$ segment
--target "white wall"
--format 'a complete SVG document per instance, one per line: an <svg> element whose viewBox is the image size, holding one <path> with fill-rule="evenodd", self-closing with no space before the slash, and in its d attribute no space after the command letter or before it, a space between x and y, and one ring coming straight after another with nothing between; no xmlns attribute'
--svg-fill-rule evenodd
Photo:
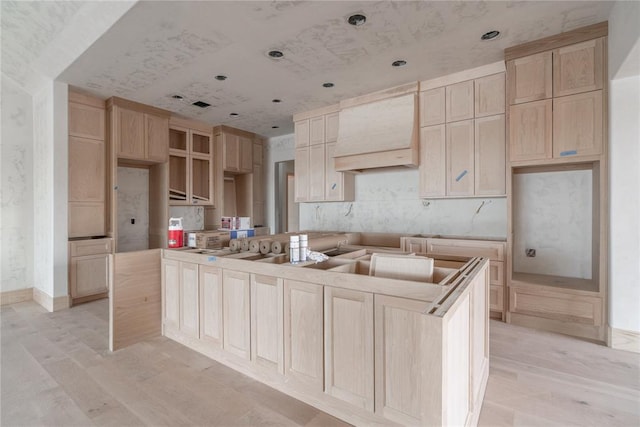
<svg viewBox="0 0 640 427"><path fill-rule="evenodd" d="M419 178L417 169L392 169L366 172L355 177L355 202L346 202L300 203L300 229L373 232L383 232L448 235L453 236L506 238L506 198L480 198L423 200L419 198Z"/></svg>
<svg viewBox="0 0 640 427"><path fill-rule="evenodd" d="M610 212L609 323L612 328L640 332L640 150L640 24L640 2L616 2L609 17L609 75L613 77L610 83L609 103L610 187Z"/></svg>
<svg viewBox="0 0 640 427"><path fill-rule="evenodd" d="M1 166L0 226L1 244L0 248L1 270L0 292L33 287L33 236L32 232L33 212L33 128L32 97L2 74L1 121L1 151L0 158Z"/></svg>
<svg viewBox="0 0 640 427"><path fill-rule="evenodd" d="M514 175L513 184L513 230L514 234L513 247L513 272L542 274L591 279L592 272L592 173L589 169L581 171L571 171L518 174ZM536 257L526 257L525 252L527 248L536 249Z"/></svg>
<svg viewBox="0 0 640 427"><path fill-rule="evenodd" d="M183 218L183 226L184 230L204 230L204 206L170 206L169 213L170 218Z"/></svg>
<svg viewBox="0 0 640 427"><path fill-rule="evenodd" d="M266 195L265 218L266 223L270 228L272 234L275 229L275 162L293 160L295 155L295 143L293 134L289 134L278 137L270 138L266 141L265 147L264 160L265 169L263 173L266 180Z"/></svg>

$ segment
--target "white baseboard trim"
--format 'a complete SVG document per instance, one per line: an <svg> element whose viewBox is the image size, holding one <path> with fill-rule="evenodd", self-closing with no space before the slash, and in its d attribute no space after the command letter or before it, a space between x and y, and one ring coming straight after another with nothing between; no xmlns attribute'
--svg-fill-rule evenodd
<svg viewBox="0 0 640 427"><path fill-rule="evenodd" d="M33 289L35 289L31 287L29 288L21 289L9 291L0 292L0 305L6 305L28 301L33 300Z"/></svg>
<svg viewBox="0 0 640 427"><path fill-rule="evenodd" d="M610 346L611 348L629 351L637 353L640 353L640 332L623 330L622 329L610 328L610 334L609 332L610 342Z"/></svg>
<svg viewBox="0 0 640 427"><path fill-rule="evenodd" d="M68 295L53 298L41 290L34 287L33 290L33 300L50 312L58 311L64 309L70 308L70 299Z"/></svg>

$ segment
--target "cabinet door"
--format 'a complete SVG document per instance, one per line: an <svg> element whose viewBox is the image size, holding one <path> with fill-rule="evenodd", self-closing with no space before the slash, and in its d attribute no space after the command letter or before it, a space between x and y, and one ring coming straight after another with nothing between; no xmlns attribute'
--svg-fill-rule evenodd
<svg viewBox="0 0 640 427"><path fill-rule="evenodd" d="M169 119L164 117L160 117L149 114L144 114L145 128L146 154L146 158L151 161L162 163L166 162L168 159L169 143Z"/></svg>
<svg viewBox="0 0 640 427"><path fill-rule="evenodd" d="M325 116L325 142L327 143L336 142L338 137L339 123L339 111L334 113L330 113Z"/></svg>
<svg viewBox="0 0 640 427"><path fill-rule="evenodd" d="M284 312L284 287L282 278L252 274L251 279L251 358L255 363L273 370L284 375L284 322L283 318Z"/></svg>
<svg viewBox="0 0 640 427"><path fill-rule="evenodd" d="M512 60L507 62L507 71L509 88L508 93L510 105L552 98L552 53L550 51Z"/></svg>
<svg viewBox="0 0 640 427"><path fill-rule="evenodd" d="M446 122L453 122L462 120L473 119L474 115L474 82L471 80L451 85L446 87Z"/></svg>
<svg viewBox="0 0 640 427"><path fill-rule="evenodd" d="M213 167L210 157L202 156L195 157L195 155L190 158L190 166L189 173L191 178L190 182L191 204L210 205L213 201Z"/></svg>
<svg viewBox="0 0 640 427"><path fill-rule="evenodd" d="M505 118L504 113L496 116L486 117L475 120L475 195L502 195L506 194L506 167L505 152L506 148L505 139Z"/></svg>
<svg viewBox="0 0 640 427"><path fill-rule="evenodd" d="M68 197L70 210L74 210L76 202L81 202L94 204L99 215L82 218L74 218L76 222L69 222L69 237L81 237L83 232L92 231L92 235L103 235L105 220L105 198L106 178L105 163L106 153L104 140L87 139L69 136L69 192Z"/></svg>
<svg viewBox="0 0 640 427"><path fill-rule="evenodd" d="M143 160L145 159L145 149L144 136L145 122L143 113L134 111L119 107L114 107L117 118L116 134L117 146L117 156L120 158Z"/></svg>
<svg viewBox="0 0 640 427"><path fill-rule="evenodd" d="M309 145L324 144L325 142L325 119L323 115L318 117L314 117L309 120Z"/></svg>
<svg viewBox="0 0 640 427"><path fill-rule="evenodd" d="M181 152L172 152L169 157L169 205L185 205L190 203L191 184L190 175L190 164L188 155Z"/></svg>
<svg viewBox="0 0 640 427"><path fill-rule="evenodd" d="M180 315L180 261L163 259L162 262L162 306L163 330L170 329L176 331L179 329Z"/></svg>
<svg viewBox="0 0 640 427"><path fill-rule="evenodd" d="M263 166L258 164L254 164L253 167L252 185L253 187L253 202L264 202L265 198L263 170Z"/></svg>
<svg viewBox="0 0 640 427"><path fill-rule="evenodd" d="M240 168L239 159L239 155L240 145L239 136L230 134L223 134L223 170L231 172L238 172Z"/></svg>
<svg viewBox="0 0 640 427"><path fill-rule="evenodd" d="M603 129L603 113L602 90L584 93L553 99L553 157L598 155L602 153Z"/></svg>
<svg viewBox="0 0 640 427"><path fill-rule="evenodd" d="M553 51L553 93L554 97L564 96L584 92L602 89L603 85L603 39L601 38L559 48Z"/></svg>
<svg viewBox="0 0 640 427"><path fill-rule="evenodd" d="M105 140L105 109L82 104L69 102L69 135L81 138L86 138L100 140Z"/></svg>
<svg viewBox="0 0 640 427"><path fill-rule="evenodd" d="M253 144L253 164L256 165L262 165L263 163L263 146L261 142L258 142L254 141Z"/></svg>
<svg viewBox="0 0 640 427"><path fill-rule="evenodd" d="M304 202L308 201L309 195L309 179L310 175L309 166L309 147L303 148L296 148L294 164L295 170L295 202Z"/></svg>
<svg viewBox="0 0 640 427"><path fill-rule="evenodd" d="M93 255L77 257L71 257L70 266L71 298L79 298L108 292L109 280L109 254L101 254L99 255Z"/></svg>
<svg viewBox="0 0 640 427"><path fill-rule="evenodd" d="M240 272L228 270L223 270L223 313L224 317L223 324L224 336L223 345L225 350L242 358L250 359L250 274L245 272Z"/></svg>
<svg viewBox="0 0 640 427"><path fill-rule="evenodd" d="M445 123L445 87L442 87L425 91L420 93L420 126L431 126Z"/></svg>
<svg viewBox="0 0 640 427"><path fill-rule="evenodd" d="M401 237L402 249L404 252L423 253L427 253L427 239L418 237Z"/></svg>
<svg viewBox="0 0 640 427"><path fill-rule="evenodd" d="M489 307L491 311L504 312L504 286L499 286L491 285L489 291Z"/></svg>
<svg viewBox="0 0 640 427"><path fill-rule="evenodd" d="M291 280L285 280L284 313L285 376L318 391L323 392L323 286L314 284Z"/></svg>
<svg viewBox="0 0 640 427"><path fill-rule="evenodd" d="M320 144L318 145L311 145L309 148L309 201L323 201L325 193L325 144Z"/></svg>
<svg viewBox="0 0 640 427"><path fill-rule="evenodd" d="M421 385L428 381L437 381L439 378L425 378L429 373L423 372L422 347L423 343L415 338L426 334L422 312L430 303L400 298L376 295L374 299L375 335L375 412L391 420L408 425L423 425L421 412L424 398ZM437 335L429 338L437 340L433 345L440 345ZM422 372L422 379L415 373ZM441 373L441 367L436 369Z"/></svg>
<svg viewBox="0 0 640 427"><path fill-rule="evenodd" d="M467 120L446 125L446 139L447 183L447 195L452 196L466 196L473 195L474 189L474 120Z"/></svg>
<svg viewBox="0 0 640 427"><path fill-rule="evenodd" d="M200 306L200 339L210 343L218 348L222 348L223 342L223 286L222 269L206 265L199 265L199 282L200 286L199 290Z"/></svg>
<svg viewBox="0 0 640 427"><path fill-rule="evenodd" d="M247 173L251 173L253 169L253 142L250 138L244 137L239 137L240 149L240 163L239 168L241 172Z"/></svg>
<svg viewBox="0 0 640 427"><path fill-rule="evenodd" d="M510 106L509 132L510 161L532 160L549 159L552 155L552 99L545 100Z"/></svg>
<svg viewBox="0 0 640 427"><path fill-rule="evenodd" d="M474 80L475 90L475 118L501 114L505 113L505 73L499 73Z"/></svg>
<svg viewBox="0 0 640 427"><path fill-rule="evenodd" d="M306 147L309 145L310 135L310 128L309 119L300 121L294 123L295 147L300 148Z"/></svg>
<svg viewBox="0 0 640 427"><path fill-rule="evenodd" d="M446 126L445 128L445 124L421 128L420 143L420 196L425 198L432 197L438 197L446 195Z"/></svg>
<svg viewBox="0 0 640 427"><path fill-rule="evenodd" d="M198 265L193 263L180 262L180 288L179 292L180 306L180 318L179 327L182 334L192 338L199 338L199 304Z"/></svg>
<svg viewBox="0 0 640 427"><path fill-rule="evenodd" d="M324 290L324 331L325 353L325 392L341 400L373 412L374 408L374 345L373 310L373 294L363 292L334 288L327 286Z"/></svg>

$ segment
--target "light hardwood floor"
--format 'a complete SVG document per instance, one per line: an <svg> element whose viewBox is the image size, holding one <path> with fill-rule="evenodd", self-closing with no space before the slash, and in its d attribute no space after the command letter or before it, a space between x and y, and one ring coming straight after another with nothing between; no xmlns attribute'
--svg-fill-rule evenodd
<svg viewBox="0 0 640 427"><path fill-rule="evenodd" d="M107 300L101 300L54 313L47 313L33 301L1 307L0 422L1 426L142 425L207 425L230 426L279 425L334 426L345 424L330 416L240 374L162 336L110 354L107 348ZM531 330L493 321L491 325L491 372L479 424L483 426L640 426L640 355L611 349L560 335Z"/></svg>

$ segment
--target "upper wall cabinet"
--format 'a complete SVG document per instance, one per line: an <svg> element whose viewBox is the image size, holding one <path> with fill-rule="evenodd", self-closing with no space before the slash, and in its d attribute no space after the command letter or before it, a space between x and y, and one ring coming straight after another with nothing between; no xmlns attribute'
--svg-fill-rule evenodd
<svg viewBox="0 0 640 427"><path fill-rule="evenodd" d="M216 137L221 142L222 148L223 171L232 174L245 174L253 172L253 142L254 134L237 129L224 126L216 127Z"/></svg>
<svg viewBox="0 0 640 427"><path fill-rule="evenodd" d="M114 146L117 158L130 162L138 162L144 164L163 163L168 161L169 139L169 113L159 109L130 101L120 98L114 97L107 100L107 109L110 120L110 128L111 142Z"/></svg>
<svg viewBox="0 0 640 427"><path fill-rule="evenodd" d="M421 110L420 159L420 196L426 198L490 196L502 196L506 194L505 149L505 82L504 63L500 62L427 81L421 82L420 103Z"/></svg>
<svg viewBox="0 0 640 427"><path fill-rule="evenodd" d="M558 161L554 159L596 156L602 154L604 116L603 73L604 64L603 53L606 36L557 48L552 50L512 59L507 62L508 82L508 98L510 102L509 132L510 162Z"/></svg>
<svg viewBox="0 0 640 427"><path fill-rule="evenodd" d="M354 179L353 175L336 171L334 165L334 157L339 125L338 105L305 113L299 113L294 116L295 124L294 123L296 145L295 162L295 202L340 201L354 200Z"/></svg>
<svg viewBox="0 0 640 427"><path fill-rule="evenodd" d="M107 154L105 136L105 104L103 100L98 99L74 92L69 92L69 143L68 154L69 158L68 199L69 218L68 225L69 238L100 236L105 235L106 193L106 158Z"/></svg>
<svg viewBox="0 0 640 427"><path fill-rule="evenodd" d="M214 156L213 137L210 128L203 124L179 119L172 118L170 132L169 198L170 205L203 205L208 206L214 204Z"/></svg>

